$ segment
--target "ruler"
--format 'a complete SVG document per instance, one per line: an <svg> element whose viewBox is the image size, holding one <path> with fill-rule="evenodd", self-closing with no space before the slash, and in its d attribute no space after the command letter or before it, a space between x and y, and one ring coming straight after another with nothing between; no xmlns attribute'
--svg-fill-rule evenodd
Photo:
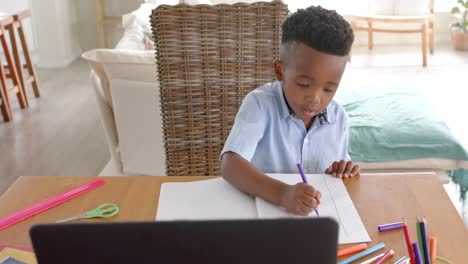
<svg viewBox="0 0 468 264"><path fill-rule="evenodd" d="M106 182L102 179L96 179L70 190L64 192L52 197L37 203L31 206L18 211L0 219L0 230L4 229L8 227L26 219L42 212L58 205L85 193L95 189L100 186L104 185Z"/></svg>

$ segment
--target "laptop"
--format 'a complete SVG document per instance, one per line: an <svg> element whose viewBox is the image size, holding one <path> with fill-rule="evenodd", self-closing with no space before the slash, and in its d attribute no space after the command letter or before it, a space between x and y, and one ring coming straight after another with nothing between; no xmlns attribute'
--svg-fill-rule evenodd
<svg viewBox="0 0 468 264"><path fill-rule="evenodd" d="M330 218L289 218L287 219L225 220L133 222L52 224L36 225L31 228L30 233L35 253L39 264L67 263L71 264L94 263L125 263L129 264L138 263L199 263L210 264L233 263L252 264L267 263L272 264L337 263L338 224Z"/></svg>

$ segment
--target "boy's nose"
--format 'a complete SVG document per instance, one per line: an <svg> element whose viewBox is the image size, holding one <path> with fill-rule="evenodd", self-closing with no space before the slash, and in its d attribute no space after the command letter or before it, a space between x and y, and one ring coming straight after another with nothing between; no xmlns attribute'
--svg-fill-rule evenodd
<svg viewBox="0 0 468 264"><path fill-rule="evenodd" d="M312 105L319 105L321 100L321 97L319 93L313 93L315 94L311 94L306 97L307 104L308 103Z"/></svg>

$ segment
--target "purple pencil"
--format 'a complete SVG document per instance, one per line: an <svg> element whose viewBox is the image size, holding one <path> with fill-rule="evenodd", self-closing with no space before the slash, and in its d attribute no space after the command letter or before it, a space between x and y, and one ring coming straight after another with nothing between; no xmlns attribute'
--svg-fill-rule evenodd
<svg viewBox="0 0 468 264"><path fill-rule="evenodd" d="M308 182L306 178L301 165L299 164L301 163L297 163L297 167L303 182L303 183L308 184ZM319 213L317 209L314 209L315 212L318 217L319 215Z"/></svg>
<svg viewBox="0 0 468 264"><path fill-rule="evenodd" d="M396 223L392 223L380 225L378 226L378 230L381 232L395 229L402 228L404 224L403 222L394 222Z"/></svg>
<svg viewBox="0 0 468 264"><path fill-rule="evenodd" d="M421 254L419 248L419 246L417 242L413 243L412 244L412 245L415 257L415 264L424 264L422 263Z"/></svg>

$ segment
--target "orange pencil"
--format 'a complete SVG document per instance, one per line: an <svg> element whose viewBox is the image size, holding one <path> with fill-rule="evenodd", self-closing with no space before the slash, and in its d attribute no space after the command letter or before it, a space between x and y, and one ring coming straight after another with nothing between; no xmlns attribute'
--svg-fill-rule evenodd
<svg viewBox="0 0 468 264"><path fill-rule="evenodd" d="M431 235L429 243L430 251L430 255L431 263L436 263L436 253L437 239L436 237L432 237Z"/></svg>
<svg viewBox="0 0 468 264"><path fill-rule="evenodd" d="M339 250L337 256L338 254L338 258L339 257L350 254L357 252L362 251L366 249L367 249L367 244L363 243L362 244L358 244L358 245L343 249Z"/></svg>

